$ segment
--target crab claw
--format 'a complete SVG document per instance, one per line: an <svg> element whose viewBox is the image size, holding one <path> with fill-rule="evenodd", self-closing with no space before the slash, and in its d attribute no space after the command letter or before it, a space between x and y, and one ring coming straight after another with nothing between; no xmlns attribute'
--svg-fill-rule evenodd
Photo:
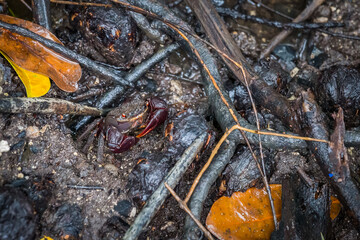
<svg viewBox="0 0 360 240"><path fill-rule="evenodd" d="M127 151L139 141L139 138L132 136L125 135L113 128L109 128L106 133L106 138L108 142L108 147L112 152L117 153L121 153Z"/></svg>
<svg viewBox="0 0 360 240"><path fill-rule="evenodd" d="M158 98L153 97L148 100L147 101L147 105L148 103L150 114L149 112L148 122L145 128L141 133L137 135L137 138L144 136L154 129L157 126L161 124L166 120L168 115L168 111L166 102Z"/></svg>

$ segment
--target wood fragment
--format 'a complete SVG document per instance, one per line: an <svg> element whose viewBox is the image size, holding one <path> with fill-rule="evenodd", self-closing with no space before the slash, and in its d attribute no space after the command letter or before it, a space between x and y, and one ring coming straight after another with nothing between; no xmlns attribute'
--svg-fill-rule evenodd
<svg viewBox="0 0 360 240"><path fill-rule="evenodd" d="M283 30L283 31L273 38L265 50L261 53L260 58L264 58L268 56L278 44L282 41L290 34L291 34L292 30ZM313 0L311 4L304 9L293 21L295 23L303 21L310 17L317 7L321 5L325 0Z"/></svg>
<svg viewBox="0 0 360 240"><path fill-rule="evenodd" d="M12 98L0 98L0 112L5 113L28 113L51 114L64 114L79 115L100 116L104 114L104 111L100 109L79 104L60 99L50 98L19 98L16 97Z"/></svg>
<svg viewBox="0 0 360 240"><path fill-rule="evenodd" d="M334 131L330 138L330 149L329 158L333 165L335 166L336 170L340 177L337 181L345 181L347 177L350 177L349 161L347 151L344 144L345 126L344 120L344 116L342 108L340 107L337 114L333 114L336 121L336 126Z"/></svg>
<svg viewBox="0 0 360 240"><path fill-rule="evenodd" d="M50 4L49 0L34 0L32 1L33 17L36 23L45 28L51 31L51 27L50 10Z"/></svg>

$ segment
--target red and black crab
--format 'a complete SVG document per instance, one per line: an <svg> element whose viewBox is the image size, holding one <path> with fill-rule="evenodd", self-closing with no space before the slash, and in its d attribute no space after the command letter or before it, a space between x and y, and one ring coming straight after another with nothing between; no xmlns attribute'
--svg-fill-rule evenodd
<svg viewBox="0 0 360 240"><path fill-rule="evenodd" d="M141 100L136 100L122 104L122 106L109 112L106 117L94 121L78 139L80 141L91 133L89 138L83 149L86 153L96 135L99 139L98 148L98 160L102 159L105 142L107 143L107 147L114 153L121 153L128 150L138 142L140 137L144 136L161 124L167 119L168 113L167 105L165 101L156 97L152 97L147 100L145 106Z"/></svg>

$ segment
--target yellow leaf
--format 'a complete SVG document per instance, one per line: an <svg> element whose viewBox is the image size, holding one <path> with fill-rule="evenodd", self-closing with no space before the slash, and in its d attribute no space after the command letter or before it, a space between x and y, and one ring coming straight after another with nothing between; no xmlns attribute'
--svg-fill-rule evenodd
<svg viewBox="0 0 360 240"><path fill-rule="evenodd" d="M44 237L39 240L54 240L52 238L47 236L42 236Z"/></svg>
<svg viewBox="0 0 360 240"><path fill-rule="evenodd" d="M49 90L51 85L50 83L50 79L46 76L29 71L24 69L20 67L11 60L6 54L1 51L0 52L6 59L7 59L14 69L25 86L28 98L29 97L39 97L45 95Z"/></svg>
<svg viewBox="0 0 360 240"><path fill-rule="evenodd" d="M206 225L210 232L220 239L237 239L239 240L244 239L248 240L255 239L270 239L271 234L275 229L269 200L265 189L250 188L244 193L240 192L236 192L230 197L223 196L214 203L206 219ZM270 186L276 212L276 215L279 221L281 215L281 194L282 192L281 185L277 184L271 184Z"/></svg>

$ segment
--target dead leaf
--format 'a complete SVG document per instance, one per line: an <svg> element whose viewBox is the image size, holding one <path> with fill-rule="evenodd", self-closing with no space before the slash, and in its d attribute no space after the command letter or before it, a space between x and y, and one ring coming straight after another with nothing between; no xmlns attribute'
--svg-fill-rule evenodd
<svg viewBox="0 0 360 240"><path fill-rule="evenodd" d="M11 60L6 54L1 51L0 52L8 61L12 66L25 86L27 94L27 97L40 97L46 94L49 90L51 85L50 83L50 79L46 76L39 74L31 72L20 67Z"/></svg>
<svg viewBox="0 0 360 240"><path fill-rule="evenodd" d="M341 206L340 202L336 197L330 196L331 203L330 208L330 218L333 220L337 217L340 212L341 208Z"/></svg>
<svg viewBox="0 0 360 240"><path fill-rule="evenodd" d="M74 92L77 88L77 83L81 76L81 68L79 64L71 60L64 57L34 40L30 38L25 37L2 28L0 28L0 50L4 52L14 63L23 69L50 77L56 84L61 89L68 92ZM50 32L44 28L31 22L5 15L0 14L0 20L7 23L17 25L34 32L48 39L61 44L61 42Z"/></svg>
<svg viewBox="0 0 360 240"><path fill-rule="evenodd" d="M244 193L240 192L236 192L230 197L223 196L214 203L207 217L206 225L210 232L220 239L245 239L249 240L254 239L270 239L270 235L275 229L269 200L265 189L250 188ZM277 184L271 184L270 186L278 220L281 216L281 185Z"/></svg>

